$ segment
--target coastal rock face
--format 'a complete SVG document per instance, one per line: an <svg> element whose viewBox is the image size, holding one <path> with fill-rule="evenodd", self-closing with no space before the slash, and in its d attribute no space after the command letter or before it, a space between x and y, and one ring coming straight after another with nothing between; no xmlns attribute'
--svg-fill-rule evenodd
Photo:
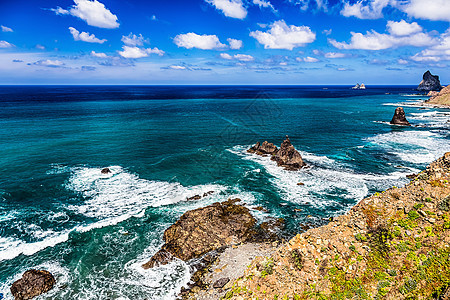
<svg viewBox="0 0 450 300"><path fill-rule="evenodd" d="M390 124L397 125L410 126L410 124L407 120L405 114L405 113L402 107L397 107L395 111L394 115L391 121L390 120Z"/></svg>
<svg viewBox="0 0 450 300"><path fill-rule="evenodd" d="M450 275L449 247L450 237L450 151L431 164L403 188L393 187L362 200L344 215L334 218L326 225L301 233L279 247L272 255L255 258L238 279L224 287L228 299L336 299L340 297L348 299L448 299Z"/></svg>
<svg viewBox="0 0 450 300"><path fill-rule="evenodd" d="M275 156L272 157L273 160L277 162L277 165L283 167L288 170L298 170L306 165L303 160L300 154L294 147L291 143L287 135L285 140L284 140Z"/></svg>
<svg viewBox="0 0 450 300"><path fill-rule="evenodd" d="M442 106L450 107L450 85L448 86L443 88L439 93L435 92L432 94L430 99L425 102L429 104L434 104Z"/></svg>
<svg viewBox="0 0 450 300"><path fill-rule="evenodd" d="M288 170L298 170L306 165L303 160L300 154L294 147L291 143L287 135L286 138L281 145L279 149L272 143L269 143L266 141L261 144L258 142L253 146L246 152L257 154L263 156L268 155L272 155L271 159L277 162L277 165L283 167Z"/></svg>
<svg viewBox="0 0 450 300"><path fill-rule="evenodd" d="M440 91L442 87L440 83L439 76L435 75L432 75L430 71L426 71L423 76L423 80L420 83L417 89L419 91L427 91L425 92L432 91Z"/></svg>
<svg viewBox="0 0 450 300"><path fill-rule="evenodd" d="M215 203L209 206L189 211L182 215L178 221L167 229L164 233L164 239L165 243L162 247L143 267L147 269L162 264L166 264L174 257L181 259L185 261L198 257L210 251L226 246L242 242L247 240L251 234L256 221L247 208L236 204L240 199L229 200L221 203Z"/></svg>
<svg viewBox="0 0 450 300"><path fill-rule="evenodd" d="M13 283L11 287L11 292L15 299L16 300L22 300L31 299L42 294L47 292L52 289L56 282L54 277L50 272L43 270L37 270L34 269L26 271L23 275L22 278Z"/></svg>

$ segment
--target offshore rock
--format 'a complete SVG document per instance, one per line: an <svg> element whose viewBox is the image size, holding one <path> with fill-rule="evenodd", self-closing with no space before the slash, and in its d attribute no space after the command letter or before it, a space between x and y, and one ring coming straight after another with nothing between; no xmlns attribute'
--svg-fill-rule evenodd
<svg viewBox="0 0 450 300"><path fill-rule="evenodd" d="M47 292L52 289L56 282L54 277L50 272L43 270L38 270L32 269L27 271L23 274L22 278L14 282L11 287L11 292L15 299L16 300L24 300L31 299L42 294Z"/></svg>
<svg viewBox="0 0 450 300"><path fill-rule="evenodd" d="M423 79L420 83L417 89L419 91L427 91L425 92L434 91L439 91L443 88L442 87L440 83L439 76L435 75L432 75L430 71L428 71L423 74Z"/></svg>
<svg viewBox="0 0 450 300"><path fill-rule="evenodd" d="M259 155L275 155L278 151L277 147L272 143L268 143L267 141L264 141L262 145L258 142L253 146L249 149L246 151L250 153L255 153Z"/></svg>
<svg viewBox="0 0 450 300"><path fill-rule="evenodd" d="M162 248L142 267L146 269L159 265L168 263L174 257L178 258L185 261L199 257L206 253L219 248L246 241L250 236L256 221L247 208L241 205L234 204L241 199L231 199L221 203L217 203L201 208L189 211L182 215L179 220L168 228L164 233L164 239L165 243Z"/></svg>
<svg viewBox="0 0 450 300"><path fill-rule="evenodd" d="M286 138L281 145L275 156L272 157L272 160L276 161L278 166L284 167L287 170L298 170L306 165L303 160L300 154L294 147L291 143L287 135Z"/></svg>
<svg viewBox="0 0 450 300"><path fill-rule="evenodd" d="M108 168L104 168L101 170L101 174L107 174L111 173L110 169Z"/></svg>
<svg viewBox="0 0 450 300"><path fill-rule="evenodd" d="M394 115L391 121L390 120L390 124L396 125L411 126L409 122L408 122L406 118L405 113L402 107L397 107L395 111Z"/></svg>

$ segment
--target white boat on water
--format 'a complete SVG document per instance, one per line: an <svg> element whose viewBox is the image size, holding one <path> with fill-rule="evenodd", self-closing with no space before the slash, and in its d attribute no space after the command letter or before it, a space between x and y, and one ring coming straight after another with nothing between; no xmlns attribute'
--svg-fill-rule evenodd
<svg viewBox="0 0 450 300"><path fill-rule="evenodd" d="M357 90L363 90L367 88L365 86L363 82L361 85L358 83L353 87L352 88L352 89Z"/></svg>

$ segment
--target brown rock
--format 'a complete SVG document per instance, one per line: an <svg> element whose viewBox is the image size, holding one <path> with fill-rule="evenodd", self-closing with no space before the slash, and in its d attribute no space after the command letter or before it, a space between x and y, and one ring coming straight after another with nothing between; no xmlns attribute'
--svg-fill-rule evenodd
<svg viewBox="0 0 450 300"><path fill-rule="evenodd" d="M52 289L56 282L53 276L50 272L43 270L38 270L32 269L27 271L23 274L22 278L13 283L11 287L11 292L15 299L16 300L22 300L31 299L42 294L47 292Z"/></svg>
<svg viewBox="0 0 450 300"><path fill-rule="evenodd" d="M405 113L402 107L397 107L395 111L395 113L391 121L390 120L390 124L397 125L410 126L410 124L407 120L405 114Z"/></svg>
<svg viewBox="0 0 450 300"><path fill-rule="evenodd" d="M149 262L143 265L144 268L150 268L156 265L165 264L169 261L171 256L173 256L186 261L200 256L210 251L226 246L246 241L249 237L251 233L251 229L255 225L256 221L247 208L241 205L234 204L241 199L230 200L220 203L215 203L209 206L189 211L182 215L178 221L167 229L164 233L164 239L165 243L162 247L160 251L151 258Z"/></svg>
<svg viewBox="0 0 450 300"><path fill-rule="evenodd" d="M202 197L199 195L194 195L194 196L186 198L187 201L200 200Z"/></svg>
<svg viewBox="0 0 450 300"><path fill-rule="evenodd" d="M108 168L104 168L101 170L101 174L107 174L111 173L110 169Z"/></svg>
<svg viewBox="0 0 450 300"><path fill-rule="evenodd" d="M291 143L287 135L285 140L284 140L275 156L272 157L273 160L276 161L278 166L282 166L287 170L297 170L307 165L304 163L300 154L294 147Z"/></svg>
<svg viewBox="0 0 450 300"><path fill-rule="evenodd" d="M222 278L218 279L215 283L214 281L213 287L216 288L223 288L230 280L229 278L225 277L226 278Z"/></svg>
<svg viewBox="0 0 450 300"><path fill-rule="evenodd" d="M258 142L252 147L246 151L250 153L255 153L259 155L274 155L276 154L278 150L276 146L272 143L268 143L267 141L264 141L262 145Z"/></svg>

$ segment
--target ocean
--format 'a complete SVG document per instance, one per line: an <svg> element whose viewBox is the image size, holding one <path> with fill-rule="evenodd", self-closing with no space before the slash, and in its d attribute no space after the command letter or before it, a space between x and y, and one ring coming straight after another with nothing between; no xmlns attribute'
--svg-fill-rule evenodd
<svg viewBox="0 0 450 300"><path fill-rule="evenodd" d="M368 90L351 90L349 86L1 86L0 94L0 298L12 299L9 287L29 268L46 269L53 273L57 281L55 288L38 299L174 299L180 288L189 281L191 270L186 263L179 261L146 271L140 267L161 247L163 231L186 211L237 196L248 208L265 207L267 212L251 210L259 222L273 216L286 219L285 239L301 231L304 224L315 226L322 224L330 217L344 213L364 197L393 186L401 186L408 182L405 175L417 172L450 149L450 110L424 108L412 105L425 97L413 96L415 86L368 86ZM287 134L309 167L297 172L284 171L268 158L247 154L245 150L257 142L266 140L279 146ZM396 106L405 107L406 116L413 126L403 127L388 125ZM185 201L189 197L210 191L215 193L196 201ZM103 167L110 168L111 174L100 174Z"/></svg>

